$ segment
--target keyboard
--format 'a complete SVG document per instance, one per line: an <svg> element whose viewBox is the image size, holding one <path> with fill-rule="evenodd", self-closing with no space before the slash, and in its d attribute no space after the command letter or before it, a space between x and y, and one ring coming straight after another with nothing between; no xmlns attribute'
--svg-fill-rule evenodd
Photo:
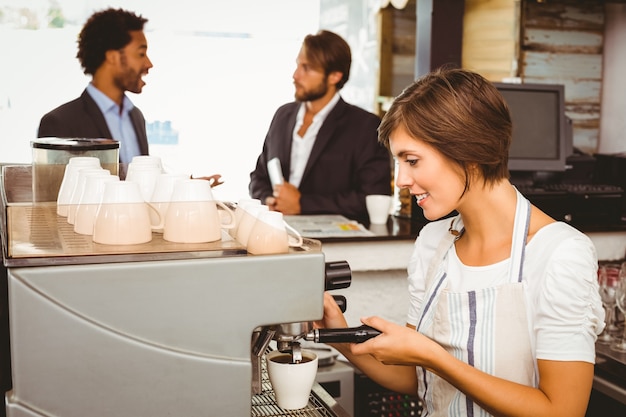
<svg viewBox="0 0 626 417"><path fill-rule="evenodd" d="M603 184L581 184L559 183L552 183L554 184L532 185L521 185L517 187L520 192L525 195L559 196L572 195L623 195L624 191L621 187L615 185Z"/></svg>
<svg viewBox="0 0 626 417"><path fill-rule="evenodd" d="M543 186L548 190L555 191L563 190L570 194L578 194L576 195L584 194L588 195L609 194L623 194L624 190L620 186L605 184L547 184Z"/></svg>

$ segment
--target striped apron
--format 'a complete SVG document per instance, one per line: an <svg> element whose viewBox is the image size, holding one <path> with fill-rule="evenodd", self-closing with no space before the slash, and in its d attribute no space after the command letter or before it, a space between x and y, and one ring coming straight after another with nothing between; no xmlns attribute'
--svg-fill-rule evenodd
<svg viewBox="0 0 626 417"><path fill-rule="evenodd" d="M530 204L518 191L515 221L512 242L508 283L494 287L459 293L448 291L448 277L443 262L456 237L449 232L439 246L426 276L426 291L417 330L442 345L451 355L486 373L529 386L537 386L533 341L530 337L522 276L522 269L530 216ZM424 402L424 416L434 417L489 416L487 412L446 381L421 367L417 367L418 393Z"/></svg>

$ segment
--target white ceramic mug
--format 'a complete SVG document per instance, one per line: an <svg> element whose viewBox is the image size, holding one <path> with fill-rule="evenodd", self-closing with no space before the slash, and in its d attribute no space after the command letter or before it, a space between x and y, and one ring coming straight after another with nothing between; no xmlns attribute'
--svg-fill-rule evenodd
<svg viewBox="0 0 626 417"><path fill-rule="evenodd" d="M91 176L109 176L111 171L100 168L83 168L78 171L77 180L71 195L67 208L67 222L73 225L75 222L75 217L77 206L85 188L86 179Z"/></svg>
<svg viewBox="0 0 626 417"><path fill-rule="evenodd" d="M302 246L303 241L301 235L284 221L282 212L272 211L262 211L259 214L250 232L247 242L247 251L252 254L258 255L263 254L270 254L287 253L289 250L289 246ZM290 237L294 240L290 243Z"/></svg>
<svg viewBox="0 0 626 417"><path fill-rule="evenodd" d="M307 406L312 388L314 384L318 368L318 359L316 354L311 351L306 350L302 350L303 361L299 363L291 363L292 355L275 350L266 355L266 359L268 374L275 396L276 401L279 407L288 410L300 409Z"/></svg>
<svg viewBox="0 0 626 417"><path fill-rule="evenodd" d="M135 182L139 184L140 190L144 201L150 201L156 185L156 181L162 173L160 166L149 164L142 164L135 166L127 172L125 180Z"/></svg>
<svg viewBox="0 0 626 417"><path fill-rule="evenodd" d="M235 226L234 213L223 203L213 199L210 183L203 179L184 179L176 182L166 214L163 233L163 240L180 243L205 243L221 240L221 228L229 229ZM218 212L218 207L225 211L229 219L228 223L222 223L222 217Z"/></svg>
<svg viewBox="0 0 626 417"><path fill-rule="evenodd" d="M68 205L73 191L78 178L78 170L85 168L101 168L100 161L97 157L74 157L69 159L68 163L65 168L64 175L59 190L57 198L57 214L64 217L68 216Z"/></svg>
<svg viewBox="0 0 626 417"><path fill-rule="evenodd" d="M152 229L163 228L163 222L153 225L150 220L150 210L157 210L144 200L137 183L128 181L105 182L102 200L98 208L94 224L92 239L96 243L116 245L125 245L146 243L152 241Z"/></svg>
<svg viewBox="0 0 626 417"><path fill-rule="evenodd" d="M134 167L142 165L146 165L157 166L163 172L163 166L161 158L157 156L151 155L138 155L134 156L129 164L128 169L129 171Z"/></svg>
<svg viewBox="0 0 626 417"><path fill-rule="evenodd" d="M367 195L366 198L366 206L371 224L385 224L387 221L390 212L392 199L391 195Z"/></svg>
<svg viewBox="0 0 626 417"><path fill-rule="evenodd" d="M234 210L235 216L235 227L229 230L229 234L234 238L236 238L237 231L243 215L245 210L245 205L261 205L261 201L258 199L247 198L243 198L238 201L235 211Z"/></svg>
<svg viewBox="0 0 626 417"><path fill-rule="evenodd" d="M102 199L104 191L104 183L111 181L120 181L118 175L107 175L105 176L95 175L86 176L84 189L76 208L74 222L74 232L80 234L89 235L93 235L93 229L97 211Z"/></svg>
<svg viewBox="0 0 626 417"><path fill-rule="evenodd" d="M165 218L173 192L175 188L175 184L179 181L189 179L190 175L175 173L160 173L156 180L153 193L149 201L151 202L154 207L158 210L163 219ZM157 215L151 212L152 222L157 223ZM162 233L164 229L160 229L155 231Z"/></svg>
<svg viewBox="0 0 626 417"><path fill-rule="evenodd" d="M259 204L246 204L241 208L243 208L243 212L240 223L239 222L235 239L241 244L246 247L250 233L258 217L261 212L269 211L269 207L267 205Z"/></svg>

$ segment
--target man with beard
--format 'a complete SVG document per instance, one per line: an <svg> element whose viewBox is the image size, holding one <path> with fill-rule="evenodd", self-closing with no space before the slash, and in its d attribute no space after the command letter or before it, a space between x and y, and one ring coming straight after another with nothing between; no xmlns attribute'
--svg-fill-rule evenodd
<svg viewBox="0 0 626 417"><path fill-rule="evenodd" d="M347 42L335 33L323 30L314 35L307 35L298 54L293 80L295 88L295 101L281 106L274 115L249 185L250 196L259 199L272 209L288 215L301 214L341 214L352 219L367 222L368 218L364 196L371 194L391 194L391 166L388 151L377 142L377 131L380 121L379 117L344 101L339 92L348 80L351 66L351 51ZM267 161L277 157L281 163L284 182L273 187L268 174Z"/></svg>
<svg viewBox="0 0 626 417"><path fill-rule="evenodd" d="M85 73L91 75L92 79L80 97L56 108L42 117L38 131L38 137L87 138L110 138L120 142L120 162L125 164L130 162L133 156L148 154L148 143L144 116L124 93L128 91L140 94L145 83L142 79L153 65L147 54L147 42L143 29L147 19L125 10L109 8L95 13L86 22L79 35L77 56Z"/></svg>

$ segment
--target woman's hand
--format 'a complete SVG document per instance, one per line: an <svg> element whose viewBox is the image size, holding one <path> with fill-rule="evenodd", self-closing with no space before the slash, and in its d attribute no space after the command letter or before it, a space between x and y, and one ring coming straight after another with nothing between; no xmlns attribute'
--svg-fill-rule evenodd
<svg viewBox="0 0 626 417"><path fill-rule="evenodd" d="M365 342L351 345L351 352L355 355L370 355L379 361L387 365L401 365L428 366L428 361L429 353L435 350L444 350L439 345L410 327L404 326L387 321L379 317L367 317L361 319L362 323L370 326L382 332L381 334Z"/></svg>
<svg viewBox="0 0 626 417"><path fill-rule="evenodd" d="M324 296L324 315L322 319L318 321L314 322L314 328L343 328L348 327L347 322L341 310L331 294L325 291Z"/></svg>

